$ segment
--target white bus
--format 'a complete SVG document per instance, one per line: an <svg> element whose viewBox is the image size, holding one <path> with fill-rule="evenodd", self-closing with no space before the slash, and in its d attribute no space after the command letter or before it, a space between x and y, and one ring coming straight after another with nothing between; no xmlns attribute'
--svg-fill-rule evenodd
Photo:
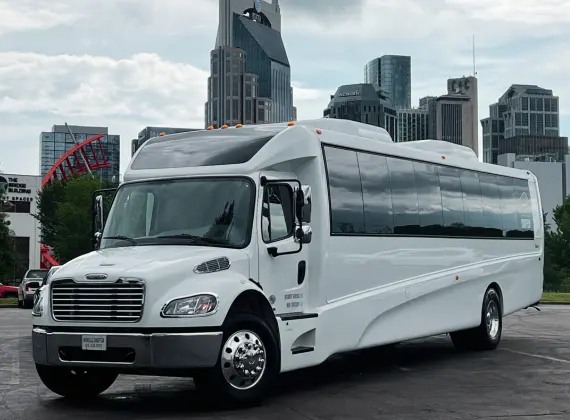
<svg viewBox="0 0 570 420"><path fill-rule="evenodd" d="M259 401L279 373L320 364L334 354L448 333L456 348L492 351L500 342L503 317L540 301L542 291L544 235L542 210L536 177L531 172L481 163L470 149L440 141L394 143L384 129L345 120L321 119L290 123L214 129L171 135L149 140L133 155L104 224L101 195L96 197L97 249L64 265L42 291L33 311L33 354L40 378L51 391L66 397L89 397L107 390L121 373L192 377L197 387L237 401Z"/></svg>

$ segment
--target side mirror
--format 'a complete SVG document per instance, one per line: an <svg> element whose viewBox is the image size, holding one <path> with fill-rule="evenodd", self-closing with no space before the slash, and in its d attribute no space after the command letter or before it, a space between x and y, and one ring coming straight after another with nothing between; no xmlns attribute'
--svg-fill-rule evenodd
<svg viewBox="0 0 570 420"><path fill-rule="evenodd" d="M311 222L311 212L312 208L311 203L311 187L307 185L303 185L302 190L304 195L304 199L303 216L302 222L307 224Z"/></svg>
<svg viewBox="0 0 570 420"><path fill-rule="evenodd" d="M295 208L296 218L300 221L304 220L303 219L303 211L305 203L304 194L302 189L298 189L296 193L295 202Z"/></svg>
<svg viewBox="0 0 570 420"><path fill-rule="evenodd" d="M104 225L104 216L103 201L103 197L102 195L98 195L95 199L94 218L95 216L95 228L96 232L102 232Z"/></svg>

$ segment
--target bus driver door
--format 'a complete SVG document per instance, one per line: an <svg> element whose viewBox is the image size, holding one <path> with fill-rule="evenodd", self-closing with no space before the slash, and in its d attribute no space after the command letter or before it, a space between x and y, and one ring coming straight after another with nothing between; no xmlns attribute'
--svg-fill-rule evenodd
<svg viewBox="0 0 570 420"><path fill-rule="evenodd" d="M271 178L262 175L260 181L258 214L261 214L258 239L259 243L259 283L272 306L275 314L279 316L302 314L305 310L307 295L307 280L308 274L307 257L308 253L307 244L311 242L311 235L310 228L306 222L310 221L310 192L309 187L304 187L297 181L285 176L281 179Z"/></svg>

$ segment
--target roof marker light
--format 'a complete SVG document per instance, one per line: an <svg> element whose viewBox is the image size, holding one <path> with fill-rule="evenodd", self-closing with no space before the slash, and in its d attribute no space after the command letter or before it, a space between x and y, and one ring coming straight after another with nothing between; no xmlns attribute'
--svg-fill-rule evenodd
<svg viewBox="0 0 570 420"><path fill-rule="evenodd" d="M227 129L228 127L229 126L225 124L221 126L221 129Z"/></svg>
<svg viewBox="0 0 570 420"><path fill-rule="evenodd" d="M167 134L164 132L162 132L158 135L160 136L164 136Z"/></svg>
<svg viewBox="0 0 570 420"><path fill-rule="evenodd" d="M207 130L214 130L214 127L211 125L207 127Z"/></svg>
<svg viewBox="0 0 570 420"><path fill-rule="evenodd" d="M317 128L316 132L319 136L320 135L322 134L322 130L318 129Z"/></svg>
<svg viewBox="0 0 570 420"><path fill-rule="evenodd" d="M290 127L295 125L295 123L293 122L288 122L287 126L288 125Z"/></svg>
<svg viewBox="0 0 570 420"><path fill-rule="evenodd" d="M441 156L441 157L444 161L446 158L446 156Z"/></svg>
<svg viewBox="0 0 570 420"><path fill-rule="evenodd" d="M234 127L238 128L242 128L244 126L242 124L238 124Z"/></svg>

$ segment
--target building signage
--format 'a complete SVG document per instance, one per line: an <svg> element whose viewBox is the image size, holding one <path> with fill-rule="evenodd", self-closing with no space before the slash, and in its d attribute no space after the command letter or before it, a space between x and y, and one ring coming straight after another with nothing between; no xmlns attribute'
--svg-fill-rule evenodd
<svg viewBox="0 0 570 420"><path fill-rule="evenodd" d="M7 178L0 176L0 190L4 191L8 195L7 197L8 201L27 201L29 202L33 201L33 197L29 197L32 193L31 189L27 187L27 184L19 182L18 178L12 177ZM28 196L15 196L14 194L23 194Z"/></svg>
<svg viewBox="0 0 570 420"><path fill-rule="evenodd" d="M357 96L360 94L358 91L354 91L352 92L347 92L339 93L339 97Z"/></svg>

